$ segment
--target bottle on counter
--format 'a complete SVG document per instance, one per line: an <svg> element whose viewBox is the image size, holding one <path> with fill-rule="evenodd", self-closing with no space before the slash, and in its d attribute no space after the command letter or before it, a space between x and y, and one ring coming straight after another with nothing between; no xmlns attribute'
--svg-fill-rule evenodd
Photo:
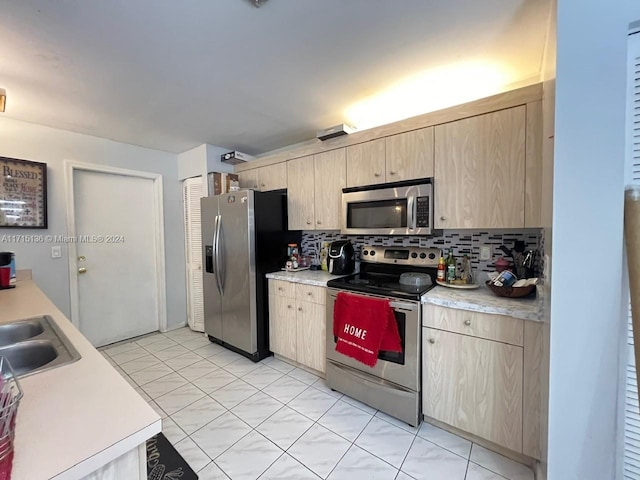
<svg viewBox="0 0 640 480"><path fill-rule="evenodd" d="M320 251L320 261L321 269L324 271L328 271L328 260L329 242L324 242L322 247Z"/></svg>
<svg viewBox="0 0 640 480"><path fill-rule="evenodd" d="M456 259L453 253L453 249L454 248L450 247L448 256L446 260L446 282L451 283L455 281L456 277Z"/></svg>
<svg viewBox="0 0 640 480"><path fill-rule="evenodd" d="M474 281L473 276L473 272L470 257L465 253L462 260L462 278L466 284L472 284Z"/></svg>
<svg viewBox="0 0 640 480"><path fill-rule="evenodd" d="M442 282L446 282L446 267L444 258L444 254L441 250L441 254L439 260L437 272L437 281Z"/></svg>

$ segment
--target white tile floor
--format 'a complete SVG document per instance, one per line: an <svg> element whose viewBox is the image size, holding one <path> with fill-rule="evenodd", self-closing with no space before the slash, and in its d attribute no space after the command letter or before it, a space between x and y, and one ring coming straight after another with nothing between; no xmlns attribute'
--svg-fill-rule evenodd
<svg viewBox="0 0 640 480"><path fill-rule="evenodd" d="M427 423L414 428L348 397L328 389L323 380L310 373L271 357L256 364L209 341L201 334L183 328L164 334L155 334L103 349L103 355L163 418L163 432L203 480L224 479L254 479L303 480L307 479L474 480L533 480L534 476L529 468Z"/></svg>

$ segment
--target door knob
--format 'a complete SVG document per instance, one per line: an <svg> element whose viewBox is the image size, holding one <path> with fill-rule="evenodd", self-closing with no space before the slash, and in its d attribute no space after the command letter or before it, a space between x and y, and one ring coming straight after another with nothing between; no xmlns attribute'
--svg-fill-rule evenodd
<svg viewBox="0 0 640 480"><path fill-rule="evenodd" d="M434 344L435 343L435 339L431 338L430 337L429 342L430 344Z"/></svg>
<svg viewBox="0 0 640 480"><path fill-rule="evenodd" d="M307 220L306 223L307 225L311 225L312 222L309 220Z"/></svg>
<svg viewBox="0 0 640 480"><path fill-rule="evenodd" d="M317 224L320 225L321 223L320 219L319 221L318 219Z"/></svg>
<svg viewBox="0 0 640 480"><path fill-rule="evenodd" d="M80 262L86 261L86 257L84 256L79 256L78 259L79 263Z"/></svg>
<svg viewBox="0 0 640 480"><path fill-rule="evenodd" d="M464 323L466 326L470 326L471 324L471 320L468 319L464 321Z"/></svg>
<svg viewBox="0 0 640 480"><path fill-rule="evenodd" d="M265 187L265 183L261 183L261 187Z"/></svg>
<svg viewBox="0 0 640 480"><path fill-rule="evenodd" d="M84 267L79 267L78 269L78 273L81 274L82 274L86 273L87 269Z"/></svg>
<svg viewBox="0 0 640 480"><path fill-rule="evenodd" d="M375 177L379 177L382 175L378 172L375 172L374 175Z"/></svg>
<svg viewBox="0 0 640 480"><path fill-rule="evenodd" d="M298 311L302 312L302 307L298 307Z"/></svg>
<svg viewBox="0 0 640 480"><path fill-rule="evenodd" d="M396 172L392 170L388 173L390 173L390 175L395 175L396 173Z"/></svg>
<svg viewBox="0 0 640 480"><path fill-rule="evenodd" d="M445 216L441 216L440 219L441 221L445 221L446 219L446 217Z"/></svg>

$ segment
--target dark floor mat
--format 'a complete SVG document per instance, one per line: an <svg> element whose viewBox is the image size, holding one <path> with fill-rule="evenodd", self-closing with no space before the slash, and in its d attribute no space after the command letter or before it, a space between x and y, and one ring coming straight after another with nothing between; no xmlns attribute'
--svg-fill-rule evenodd
<svg viewBox="0 0 640 480"><path fill-rule="evenodd" d="M160 433L146 441L147 459L147 472L148 480L198 480L198 476L163 434Z"/></svg>

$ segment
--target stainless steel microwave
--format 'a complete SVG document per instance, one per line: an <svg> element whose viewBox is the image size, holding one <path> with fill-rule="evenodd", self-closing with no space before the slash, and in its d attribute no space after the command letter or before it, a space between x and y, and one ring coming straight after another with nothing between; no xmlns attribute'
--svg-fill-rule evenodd
<svg viewBox="0 0 640 480"><path fill-rule="evenodd" d="M433 186L430 179L422 179L420 183L410 182L401 182L343 189L342 200L342 222L341 233L357 235L377 234L382 235L430 235L432 232L433 204L432 200Z"/></svg>

